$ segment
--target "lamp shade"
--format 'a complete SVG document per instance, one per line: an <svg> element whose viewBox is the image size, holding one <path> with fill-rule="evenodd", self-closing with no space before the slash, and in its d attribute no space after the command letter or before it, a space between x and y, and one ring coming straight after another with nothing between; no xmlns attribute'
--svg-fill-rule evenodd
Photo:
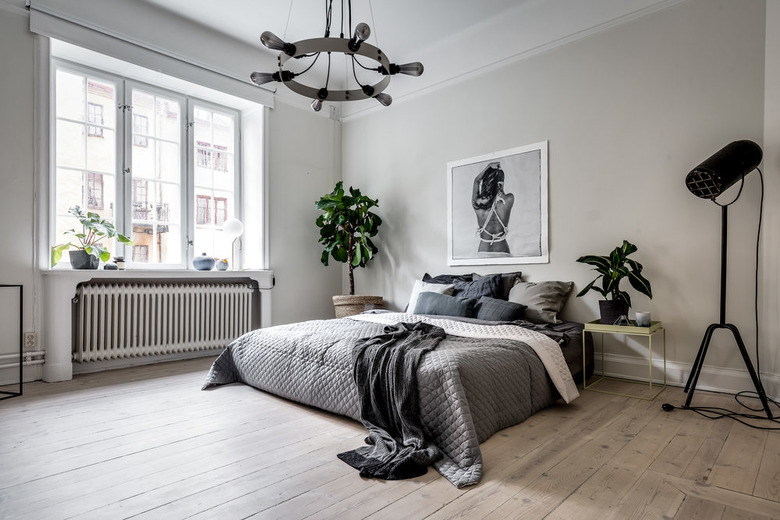
<svg viewBox="0 0 780 520"><path fill-rule="evenodd" d="M746 140L738 140L727 145L707 159L686 175L686 187L696 196L705 199L714 199L746 175L758 167L761 162L763 154L759 145L752 141Z"/></svg>
<svg viewBox="0 0 780 520"><path fill-rule="evenodd" d="M240 236L243 232L244 228L243 224L239 219L232 218L225 221L223 225L223 231L228 237L232 238L236 238Z"/></svg>

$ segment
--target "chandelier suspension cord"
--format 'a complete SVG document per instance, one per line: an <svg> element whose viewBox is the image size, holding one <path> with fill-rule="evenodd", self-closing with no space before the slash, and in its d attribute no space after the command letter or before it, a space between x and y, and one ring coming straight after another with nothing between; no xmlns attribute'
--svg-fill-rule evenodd
<svg viewBox="0 0 780 520"><path fill-rule="evenodd" d="M371 19L372 27L374 27L373 35L376 43L376 47L381 48L378 38L378 32L376 23L374 18L372 2L369 0L368 2Z"/></svg>
<svg viewBox="0 0 780 520"><path fill-rule="evenodd" d="M291 17L292 7L293 9L294 0L290 0L290 5L288 9L288 15L285 27L284 34L283 38L286 40L287 38L287 33Z"/></svg>
<svg viewBox="0 0 780 520"><path fill-rule="evenodd" d="M329 37L332 18L332 0L325 0L326 25L325 29L325 33L324 37Z"/></svg>

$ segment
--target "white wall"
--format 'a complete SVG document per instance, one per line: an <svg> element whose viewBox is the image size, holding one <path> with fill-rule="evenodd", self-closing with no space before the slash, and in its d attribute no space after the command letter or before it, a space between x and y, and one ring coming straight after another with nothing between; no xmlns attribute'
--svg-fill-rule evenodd
<svg viewBox="0 0 780 520"><path fill-rule="evenodd" d="M473 270L446 267L446 162L549 139L550 264L472 268L476 273L522 270L528 280L573 280L580 289L593 278L587 267L574 262L581 254L606 254L625 238L639 246L636 259L644 264L656 298L632 295L636 309L650 311L667 326L667 354L671 362L670 381L684 381L707 325L718 320L720 210L712 204L693 197L684 187L685 173L733 139L752 139L763 145L764 121L764 66L765 2L691 0L537 55L440 88L395 106L344 122L344 180L380 201L379 211L385 223L380 234L380 254L374 264L356 276L360 293L381 294L397 308L405 306L414 280L424 273ZM731 222L728 320L738 325L750 349L755 343L753 324L753 262L759 176L748 176L743 196L730 212ZM732 338L717 334L707 357L707 365L728 368L725 375L739 379L744 366ZM597 317L597 293L570 299L564 316L584 322ZM780 364L772 352L780 337L766 329L761 369L777 382ZM762 312L768 323L777 315L778 305L764 297ZM711 370L699 386L728 386ZM777 229L777 216L768 214L765 244ZM765 266L773 266L779 253L765 251ZM630 344L617 353L632 355Z"/></svg>
<svg viewBox="0 0 780 520"><path fill-rule="evenodd" d="M269 132L270 189L269 198L271 227L270 266L276 277L276 287L274 291L273 324L279 324L308 319L333 318L332 295L341 293L341 271L338 266L325 267L320 262L321 250L318 243L319 231L315 224L318 214L315 203L321 195L331 192L340 175L341 123L315 115L312 111L279 103L270 111Z"/></svg>
<svg viewBox="0 0 780 520"><path fill-rule="evenodd" d="M33 40L27 30L27 20L24 14L0 9L0 70L6 71L0 77L0 186L0 240L4 244L0 251L0 284L24 284L24 329L29 332L38 328L39 317L34 314L34 300L38 279L35 273L33 253L34 236L33 225L35 214L33 199L34 174L33 167ZM5 325L0 334L0 355L18 352L17 333L18 325L14 320L11 330L6 330ZM16 294L4 290L1 303L18 321ZM18 381L18 369L0 370L0 383ZM39 377L35 372L29 371L29 377Z"/></svg>
<svg viewBox="0 0 780 520"><path fill-rule="evenodd" d="M761 317L762 323L760 337L762 345L762 368L766 364L776 375L780 370L780 321L777 317L780 313L780 245L778 238L780 234L780 2L768 1L766 8L766 48L764 134L764 157L763 166L765 174L766 193L765 204L765 227L761 251L762 262L760 299L762 312Z"/></svg>

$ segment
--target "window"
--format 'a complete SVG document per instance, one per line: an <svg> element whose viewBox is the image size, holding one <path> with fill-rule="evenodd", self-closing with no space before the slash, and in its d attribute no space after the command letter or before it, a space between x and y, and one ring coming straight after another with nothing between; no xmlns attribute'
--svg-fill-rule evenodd
<svg viewBox="0 0 780 520"><path fill-rule="evenodd" d="M222 226L227 219L228 212L227 205L228 205L227 198L223 197L215 197L214 201L215 203L215 226Z"/></svg>
<svg viewBox="0 0 780 520"><path fill-rule="evenodd" d="M101 125L99 126L88 126L88 135L94 137L103 137L103 106L99 104L90 102L88 104L87 121L95 125Z"/></svg>
<svg viewBox="0 0 780 520"><path fill-rule="evenodd" d="M145 115L133 114L133 146L148 147L148 141L147 136L148 134L148 119Z"/></svg>
<svg viewBox="0 0 780 520"><path fill-rule="evenodd" d="M202 195L196 195L197 203L197 210L196 223L199 225L207 225L210 220L210 203L211 197L206 196Z"/></svg>
<svg viewBox="0 0 780 520"><path fill-rule="evenodd" d="M210 256L230 257L230 242L221 229L227 219L239 216L236 202L240 180L237 156L240 130L240 116L236 110L182 95L178 93L62 61L55 61L54 88L54 128L55 142L54 163L55 207L51 245L67 240L63 233L76 225L67 208L76 205L97 212L114 223L117 230L133 239L132 267L151 266L186 267L193 255L205 252ZM113 254L129 256L130 251L117 244L106 244Z"/></svg>
<svg viewBox="0 0 780 520"><path fill-rule="evenodd" d="M103 175L99 173L89 172L87 174L87 207L91 210L103 210Z"/></svg>

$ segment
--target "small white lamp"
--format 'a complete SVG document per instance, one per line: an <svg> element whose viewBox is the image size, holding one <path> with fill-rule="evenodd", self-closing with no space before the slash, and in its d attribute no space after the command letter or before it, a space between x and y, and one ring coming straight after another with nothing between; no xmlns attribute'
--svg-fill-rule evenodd
<svg viewBox="0 0 780 520"><path fill-rule="evenodd" d="M238 219L232 218L227 220L223 224L223 231L228 238L232 238L231 247L231 270L236 270L236 265L234 259L235 243L242 234L244 230L244 224Z"/></svg>

